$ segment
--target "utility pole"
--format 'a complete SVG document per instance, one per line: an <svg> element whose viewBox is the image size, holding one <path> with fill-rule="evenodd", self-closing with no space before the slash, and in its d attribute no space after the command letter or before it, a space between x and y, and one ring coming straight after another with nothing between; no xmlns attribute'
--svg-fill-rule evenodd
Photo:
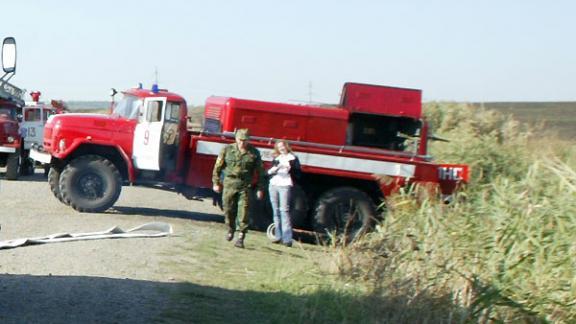
<svg viewBox="0 0 576 324"><path fill-rule="evenodd" d="M312 104L312 97L313 93L312 88L312 81L309 81L308 88L308 103Z"/></svg>

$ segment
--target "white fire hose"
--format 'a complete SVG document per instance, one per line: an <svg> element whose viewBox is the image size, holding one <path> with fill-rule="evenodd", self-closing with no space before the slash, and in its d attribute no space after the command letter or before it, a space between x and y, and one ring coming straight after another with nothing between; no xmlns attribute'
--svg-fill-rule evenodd
<svg viewBox="0 0 576 324"><path fill-rule="evenodd" d="M162 222L153 222L141 225L125 231L117 226L113 227L108 230L99 232L83 233L70 234L68 233L59 233L41 237L17 239L4 241L0 241L0 250L4 249L8 249L30 245L63 242L86 240L108 239L125 238L143 238L162 237L167 236L173 233L172 225Z"/></svg>

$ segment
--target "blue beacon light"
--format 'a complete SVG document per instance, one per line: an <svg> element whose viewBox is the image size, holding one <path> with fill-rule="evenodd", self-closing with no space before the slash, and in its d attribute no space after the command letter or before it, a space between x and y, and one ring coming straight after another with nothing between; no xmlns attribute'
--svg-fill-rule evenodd
<svg viewBox="0 0 576 324"><path fill-rule="evenodd" d="M153 84L152 87L152 91L153 93L157 93L159 92L159 88L157 84Z"/></svg>

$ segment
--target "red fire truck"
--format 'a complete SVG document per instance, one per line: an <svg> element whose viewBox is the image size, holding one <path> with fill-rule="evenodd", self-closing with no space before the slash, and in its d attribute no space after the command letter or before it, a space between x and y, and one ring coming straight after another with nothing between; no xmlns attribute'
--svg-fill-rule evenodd
<svg viewBox="0 0 576 324"><path fill-rule="evenodd" d="M26 105L22 108L22 112L19 118L19 131L22 141L20 159L20 175L26 175L34 173L34 161L29 158L29 153L32 145L41 145L43 141L44 126L49 116L59 113L63 113L64 109L63 102L52 100L51 105L40 101L41 92L37 91L33 91L29 93L32 98L32 102L26 102ZM45 174L49 170L45 168Z"/></svg>
<svg viewBox="0 0 576 324"><path fill-rule="evenodd" d="M384 197L411 183L425 183L446 197L452 194L459 183L468 181L467 165L433 163L427 151L427 143L431 137L427 123L422 119L421 90L351 83L344 86L340 103L334 106L318 106L268 102L225 97L211 97L206 101L203 128L196 131L187 130L187 105L181 96L155 87L151 90L136 88L127 90L110 115L86 114L66 114L52 116L46 124L43 145L31 151L32 158L51 165L49 181L52 192L62 202L81 212L101 212L111 207L119 197L122 185L141 185L178 192L190 199L212 195L211 174L217 155L224 146L234 142L234 129L249 128L252 134L251 143L260 150L266 167L270 162L274 139L287 139L301 160L303 175L294 195L293 220L295 227L313 229L319 232L334 231L345 234L360 233L370 228L377 219L376 207ZM256 209L251 216L257 226L270 222L267 200L254 204Z"/></svg>
<svg viewBox="0 0 576 324"><path fill-rule="evenodd" d="M18 118L24 105L23 95L24 91L8 82L14 76L16 69L16 46L15 39L11 37L4 38L2 49L2 68L5 73L0 79L0 166L6 166L6 179L10 180L14 180L18 178L21 153L22 140L19 131Z"/></svg>

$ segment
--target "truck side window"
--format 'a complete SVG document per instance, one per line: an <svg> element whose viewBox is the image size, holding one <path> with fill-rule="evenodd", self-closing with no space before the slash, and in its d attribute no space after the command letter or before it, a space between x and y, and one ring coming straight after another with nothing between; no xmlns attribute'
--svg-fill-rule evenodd
<svg viewBox="0 0 576 324"><path fill-rule="evenodd" d="M43 120L46 121L50 116L55 114L56 112L54 110L44 109L43 112Z"/></svg>
<svg viewBox="0 0 576 324"><path fill-rule="evenodd" d="M176 122L180 121L179 120L179 113L180 103L168 102L165 114L165 121Z"/></svg>
<svg viewBox="0 0 576 324"><path fill-rule="evenodd" d="M0 108L0 118L11 118L12 115L11 110L12 109L6 108Z"/></svg>
<svg viewBox="0 0 576 324"><path fill-rule="evenodd" d="M148 104L147 114L146 117L146 121L151 122L156 122L161 121L162 109L162 102L158 101L150 101Z"/></svg>

